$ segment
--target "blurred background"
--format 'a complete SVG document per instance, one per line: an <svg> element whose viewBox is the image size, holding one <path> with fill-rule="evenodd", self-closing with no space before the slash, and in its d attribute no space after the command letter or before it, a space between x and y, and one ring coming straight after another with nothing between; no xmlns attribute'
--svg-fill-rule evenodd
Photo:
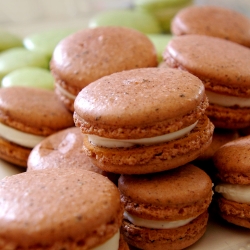
<svg viewBox="0 0 250 250"><path fill-rule="evenodd" d="M40 1L36 0L0 0L0 28L5 28L18 34L25 35L39 30L43 30L49 27L51 28L64 27L72 27L81 28L86 27L88 20L96 13L105 10L110 9L133 8L133 0L44 0ZM205 4L222 6L234 9L250 17L250 0L194 0L193 4L203 5Z"/></svg>

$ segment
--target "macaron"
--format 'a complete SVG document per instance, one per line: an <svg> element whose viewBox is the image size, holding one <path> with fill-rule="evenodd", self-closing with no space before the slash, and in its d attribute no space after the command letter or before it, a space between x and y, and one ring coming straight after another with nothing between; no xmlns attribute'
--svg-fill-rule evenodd
<svg viewBox="0 0 250 250"><path fill-rule="evenodd" d="M173 35L178 35L197 34L210 36L217 37L235 42L245 46L250 47L250 35L249 31L250 27L250 19L242 14L234 10L223 7L207 5L193 5L182 9L175 16L172 21L171 26L171 31Z"/></svg>
<svg viewBox="0 0 250 250"><path fill-rule="evenodd" d="M136 9L115 9L111 10L108 10L96 13L90 20L88 24L88 27L93 28L101 26L119 26L126 27L138 30L138 31L149 34L154 33L152 34L157 34L162 32L160 25L157 19L152 14L134 10Z"/></svg>
<svg viewBox="0 0 250 250"><path fill-rule="evenodd" d="M92 82L104 76L117 72L134 68L155 67L157 66L157 57L155 47L146 35L136 30L125 27L114 27L101 27L84 29L69 36L61 41L55 48L50 65L51 71L55 79L55 90L57 94L66 107L73 112L74 110L74 100L78 93L85 87Z"/></svg>
<svg viewBox="0 0 250 250"><path fill-rule="evenodd" d="M250 78L248 66L250 56L250 52L249 48L227 40L219 38L200 35L187 35L183 36L175 36L168 44L164 53L164 60L170 68L178 68L189 72L201 79L205 87L209 102L209 106L206 110L206 114L217 128L232 129L237 129L249 127L250 123L250 104L249 100L250 94Z"/></svg>
<svg viewBox="0 0 250 250"><path fill-rule="evenodd" d="M231 223L243 227L250 228L250 163L249 165L250 159L249 153L250 149L250 136L245 136L232 141L224 145L217 150L213 157L214 164L217 170L218 174L218 180L215 187L216 196L216 200L218 207L218 211L222 218Z"/></svg>
<svg viewBox="0 0 250 250"><path fill-rule="evenodd" d="M6 50L11 49L9 48L19 47L23 47L22 38L15 34L7 30L1 29L0 30L0 38L1 36L0 43L0 52Z"/></svg>
<svg viewBox="0 0 250 250"><path fill-rule="evenodd" d="M20 166L26 167L29 154L33 147L46 137L60 130L74 126L72 115L57 98L54 92L49 90L28 87L24 87L16 86L18 87L0 88L0 158Z"/></svg>
<svg viewBox="0 0 250 250"><path fill-rule="evenodd" d="M48 68L49 62L49 61L46 55L42 53L38 52L30 51L24 48L12 48L2 52L0 55L0 80L6 75L12 71L16 69L28 66L32 66L44 68Z"/></svg>
<svg viewBox="0 0 250 250"><path fill-rule="evenodd" d="M172 38L173 36L171 34L167 34L161 33L163 34L148 34L149 39L151 40L154 45L156 49L158 61L159 65L163 60L163 53L167 45Z"/></svg>
<svg viewBox="0 0 250 250"><path fill-rule="evenodd" d="M54 88L54 79L51 73L48 69L37 67L24 67L17 69L4 76L1 83L1 87L21 86L34 87L48 89L53 90Z"/></svg>
<svg viewBox="0 0 250 250"><path fill-rule="evenodd" d="M68 28L59 28L55 29L47 29L43 31L39 31L28 35L23 39L23 44L25 48L31 51L37 51L44 54L50 59L57 44L63 39L73 33L77 31L76 29Z"/></svg>
<svg viewBox="0 0 250 250"><path fill-rule="evenodd" d="M170 26L172 19L179 10L192 4L194 2L191 0L135 0L133 3L135 9L138 10L149 13L154 15L160 23L162 28L164 32L170 32Z"/></svg>
<svg viewBox="0 0 250 250"><path fill-rule="evenodd" d="M76 97L74 117L75 125L79 127L84 135L83 146L85 152L96 166L106 171L121 174L143 174L163 171L180 166L198 157L211 143L214 126L204 114L208 104L204 86L198 78L187 72L175 69L157 68L148 68L128 70L112 74L93 82L83 89Z"/></svg>
<svg viewBox="0 0 250 250"><path fill-rule="evenodd" d="M66 129L61 130L47 137L35 146L30 153L28 158L27 167L27 171L35 170L39 170L49 168L80 168L98 173L106 176L116 184L119 176L115 174L103 171L97 167L93 165L89 158L85 155L82 149L83 140L82 139L82 133L78 127L71 127Z"/></svg>
<svg viewBox="0 0 250 250"><path fill-rule="evenodd" d="M121 175L118 181L118 187L121 193L121 200L125 207L124 218L121 230L128 244L144 250L154 249L158 250L165 249L172 250L183 249L197 242L204 234L206 230L208 219L208 208L212 199L212 181L206 173L197 167L191 164L187 164L178 168L159 173L144 175Z"/></svg>
<svg viewBox="0 0 250 250"><path fill-rule="evenodd" d="M123 211L123 207L120 200L120 193L116 186L109 180L105 177L96 173L78 168L72 169L46 169L35 171L31 171L7 177L0 182L0 194L1 198L0 209L0 235L1 241L0 245L2 249L80 249L85 250L92 249L128 250L128 246L120 235L120 228L122 221Z"/></svg>

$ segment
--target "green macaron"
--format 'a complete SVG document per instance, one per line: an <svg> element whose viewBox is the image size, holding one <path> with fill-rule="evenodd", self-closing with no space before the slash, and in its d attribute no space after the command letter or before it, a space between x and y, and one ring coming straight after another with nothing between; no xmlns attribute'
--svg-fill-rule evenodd
<svg viewBox="0 0 250 250"><path fill-rule="evenodd" d="M2 80L2 87L22 86L33 87L48 89L54 90L54 78L53 78L51 73L48 69L36 67L24 67L15 70L6 75Z"/></svg>
<svg viewBox="0 0 250 250"><path fill-rule="evenodd" d="M160 25L158 21L152 14L131 9L117 9L115 10L109 10L97 13L97 14L90 19L88 26L92 28L100 26L122 26L135 29L144 33L159 33L162 31Z"/></svg>
<svg viewBox="0 0 250 250"><path fill-rule="evenodd" d="M34 66L48 69L49 63L49 61L46 55L40 52L30 51L24 48L11 48L0 53L0 80L6 75L11 72L19 68L25 67L28 66Z"/></svg>
<svg viewBox="0 0 250 250"><path fill-rule="evenodd" d="M23 47L22 40L22 38L17 35L10 32L6 30L0 29L0 52L14 47Z"/></svg>

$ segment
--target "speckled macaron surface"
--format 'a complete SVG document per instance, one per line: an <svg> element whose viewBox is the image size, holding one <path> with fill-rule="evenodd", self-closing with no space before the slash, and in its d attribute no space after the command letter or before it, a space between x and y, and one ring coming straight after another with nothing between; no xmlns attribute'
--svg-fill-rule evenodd
<svg viewBox="0 0 250 250"><path fill-rule="evenodd" d="M217 199L218 209L221 216L226 220L234 224L248 228L250 228L250 201L249 197L250 187L250 158L249 154L250 148L250 136L245 136L232 141L224 145L217 150L213 158L214 164L217 170L218 179L215 188L217 195Z"/></svg>
<svg viewBox="0 0 250 250"><path fill-rule="evenodd" d="M204 115L205 110L208 104L203 85L198 78L186 72L174 69L156 68L147 68L143 69L137 69L116 73L98 80L83 89L78 95L75 101L75 109L74 118L75 124L81 128L83 134L88 135L84 137L84 146L87 154L93 159L99 168L107 167L111 172L122 171L133 173L153 172L165 169L164 164L172 163L178 161L171 167L186 163L186 156L195 157L193 154L199 154L210 142L213 126L210 122ZM196 128L187 136L164 143L155 142L144 145L136 141L127 147L119 146L101 147L88 137L93 135L98 136L104 139L125 140L134 140L157 137L178 131L198 122ZM178 143L178 150L174 149ZM180 145L186 145L184 148ZM137 168L141 170L137 172Z"/></svg>
<svg viewBox="0 0 250 250"><path fill-rule="evenodd" d="M189 164L184 166L157 174L141 175L121 175L118 182L118 187L121 193L121 200L125 207L125 211L131 215L138 217L143 220L154 221L159 221L163 224L167 222L180 221L191 217L198 218L202 214L203 220L196 223L192 221L181 226L158 227L154 227L152 222L152 228L146 226L136 225L136 219L132 223L128 217L124 219L122 230L129 243L141 249L183 249L198 240L196 236L201 237L200 231L204 235L204 228L206 228L207 216L203 217L203 212L206 213L212 198L212 182L208 175L203 171L193 165ZM192 231L195 226L196 230Z"/></svg>
<svg viewBox="0 0 250 250"><path fill-rule="evenodd" d="M0 137L1 151L1 158L22 166L26 166L28 156L31 150L35 145L46 137L60 130L74 126L73 118L72 115L57 98L54 92L49 90L27 87L19 87L0 88L0 117L1 133Z"/></svg>
<svg viewBox="0 0 250 250"><path fill-rule="evenodd" d="M73 106L74 98L81 90L83 88L92 82L102 77L112 73L135 68L153 67L157 66L157 57L155 47L146 35L134 29L123 27L96 27L82 30L71 35L61 41L56 47L54 51L50 66L53 75L56 81L56 92L67 107L74 111ZM65 91L70 94L65 94Z"/></svg>
<svg viewBox="0 0 250 250"><path fill-rule="evenodd" d="M0 205L0 245L2 249L60 249L92 249L104 243L118 233L121 224L123 209L121 205L119 192L116 186L105 177L93 172L80 169L52 169L47 170L32 171L9 177L6 178L0 182L0 192L1 196ZM119 234L118 236L118 247L119 245Z"/></svg>
<svg viewBox="0 0 250 250"><path fill-rule="evenodd" d="M211 6L207 5L203 6L196 5L192 5L181 10L176 14L171 24L171 28L172 34L177 35L198 34L210 36L218 37L238 43L248 47L250 47L250 33L248 32L250 27L250 19L242 14L231 9L224 8L217 6Z"/></svg>
<svg viewBox="0 0 250 250"><path fill-rule="evenodd" d="M197 76L203 81L210 104L206 112L209 117L216 127L223 128L235 129L249 126L250 121L249 110L250 105L246 102L250 95L250 78L249 71L247 66L250 58L250 50L243 46L224 39L199 35L187 35L175 37L168 43L164 53L164 60L169 67L183 69Z"/></svg>

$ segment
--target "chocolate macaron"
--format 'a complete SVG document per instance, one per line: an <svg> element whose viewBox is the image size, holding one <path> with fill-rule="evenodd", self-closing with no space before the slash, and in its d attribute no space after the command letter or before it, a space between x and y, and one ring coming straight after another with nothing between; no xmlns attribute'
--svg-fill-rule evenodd
<svg viewBox="0 0 250 250"><path fill-rule="evenodd" d="M217 170L218 181L215 186L216 198L220 215L227 221L229 222L243 227L250 228L250 157L249 153L250 149L250 136L245 136L232 141L224 145L217 150L213 158L214 164Z"/></svg>
<svg viewBox="0 0 250 250"><path fill-rule="evenodd" d="M67 110L57 97L53 91L42 89L27 87L22 87L17 87L0 88L0 158L20 166L26 167L28 158L32 148L46 137L60 130L74 126L72 113Z"/></svg>
<svg viewBox="0 0 250 250"><path fill-rule="evenodd" d="M232 9L229 9L217 6L205 5L192 5L181 10L176 14L171 23L171 31L173 35L180 35L197 34L209 36L217 37L232 41L248 47L250 47L250 35L249 31L250 27L250 19L242 14Z"/></svg>
<svg viewBox="0 0 250 250"><path fill-rule="evenodd" d="M51 71L55 79L55 90L57 94L69 110L74 111L74 100L77 94L86 86L90 83L102 77L112 73L135 68L153 67L157 66L157 59L156 50L153 44L146 35L134 29L123 27L115 27L109 26L107 27L100 27L85 29L77 32L63 39L55 48L50 65Z"/></svg>
<svg viewBox="0 0 250 250"><path fill-rule="evenodd" d="M152 249L160 250L165 249L172 250L183 249L193 244L202 237L206 230L208 218L208 208L211 202L212 196L212 182L208 175L203 171L197 167L191 164L187 164L178 168L160 173L145 175L121 175L118 181L118 187L121 193L121 200L125 207L124 218L122 230L126 240L131 245L143 250Z"/></svg>
<svg viewBox="0 0 250 250"><path fill-rule="evenodd" d="M236 129L244 128L250 126L250 76L248 67L250 55L250 49L236 43L219 38L200 35L186 35L174 37L168 44L164 53L164 60L169 67L174 68L178 68L189 72L201 79L205 87L210 106L206 109L206 113L215 126L219 128Z"/></svg>
<svg viewBox="0 0 250 250"><path fill-rule="evenodd" d="M82 134L78 127L72 127L60 131L53 134L47 137L35 146L30 153L28 158L27 167L27 171L35 170L39 170L49 168L80 168L98 173L106 176L116 184L119 175L103 171L99 168L93 165L93 164L83 151L82 148L83 143Z"/></svg>
<svg viewBox="0 0 250 250"><path fill-rule="evenodd" d="M162 171L180 166L198 157L211 143L214 126L204 114L208 104L203 84L198 78L187 72L175 69L157 68L146 68L142 69L136 69L115 73L97 80L86 87L79 93L75 101L74 121L84 135L83 148L94 164L105 171L123 174L142 174Z"/></svg>
<svg viewBox="0 0 250 250"><path fill-rule="evenodd" d="M98 249L121 250L128 250L127 244L120 235L120 227L122 223L123 211L124 210L120 200L120 195L119 191L115 185L105 177L93 172L75 168L76 169L46 169L35 171L31 171L5 178L0 183L0 249L34 249L39 250L50 249L68 249L91 250Z"/></svg>

